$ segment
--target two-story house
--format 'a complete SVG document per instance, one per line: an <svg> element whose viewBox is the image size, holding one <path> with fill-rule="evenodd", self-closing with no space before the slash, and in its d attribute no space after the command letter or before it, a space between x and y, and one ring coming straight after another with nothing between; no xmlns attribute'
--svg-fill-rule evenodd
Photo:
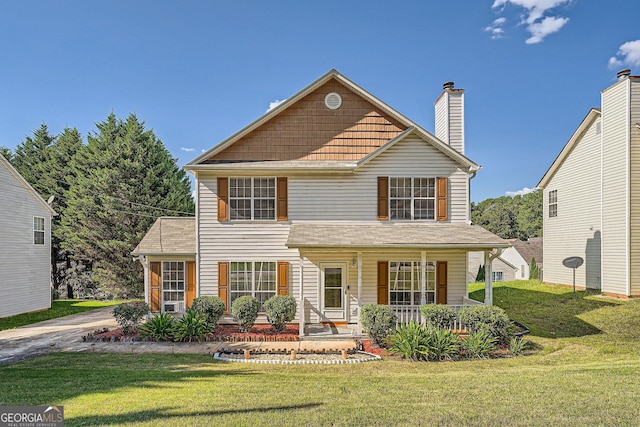
<svg viewBox="0 0 640 427"><path fill-rule="evenodd" d="M305 324L324 322L357 328L360 306L371 303L390 304L404 317L417 315L419 305L427 303L467 304L467 252L481 250L489 257L491 250L510 246L508 242L478 226L470 225L469 182L481 167L464 155L464 91L447 82L435 103L436 119L434 136L333 69L283 103L184 166L196 177L196 219L161 218L135 251L145 266L145 292L154 309L183 308L194 295L218 295L230 306L237 297L250 294L263 301L276 294L290 294L298 300L301 335ZM190 220L194 230L182 230ZM186 236L195 236L193 241L183 241Z"/></svg>
<svg viewBox="0 0 640 427"><path fill-rule="evenodd" d="M590 110L538 184L543 191L544 237L544 282L569 285L573 283L573 271L562 264L563 259L572 256L582 257L585 264L576 270L575 282L577 287L599 289L605 294L623 297L640 296L640 76L631 76L630 70L623 70L617 73L617 81L601 92L601 106Z"/></svg>
<svg viewBox="0 0 640 427"><path fill-rule="evenodd" d="M56 213L6 159L0 153L0 288L6 300L0 306L0 318L47 309L51 307L51 219Z"/></svg>

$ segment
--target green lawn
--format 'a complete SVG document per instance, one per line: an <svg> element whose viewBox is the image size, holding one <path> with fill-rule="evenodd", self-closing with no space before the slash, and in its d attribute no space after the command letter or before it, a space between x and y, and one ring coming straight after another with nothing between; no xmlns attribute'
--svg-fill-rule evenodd
<svg viewBox="0 0 640 427"><path fill-rule="evenodd" d="M467 362L414 363L388 359L383 361L356 365L261 365L214 362L209 356L100 354L54 354L2 367L0 373L4 387L0 388L0 405L64 405L67 425L181 425L264 426L293 425L414 426L418 425L467 426L534 426L637 425L640 415L640 299L626 302L603 299L583 293L573 297L570 289L544 286L530 282L498 284L495 289L495 303L505 307L510 315L528 325L534 332L531 338L537 350L525 357ZM545 315L534 311L537 303Z"/></svg>
<svg viewBox="0 0 640 427"><path fill-rule="evenodd" d="M105 301L83 300L57 300L52 302L52 307L47 310L37 312L22 314L0 319L0 330L4 330L35 323L42 321L70 315L108 306L119 304L124 301Z"/></svg>

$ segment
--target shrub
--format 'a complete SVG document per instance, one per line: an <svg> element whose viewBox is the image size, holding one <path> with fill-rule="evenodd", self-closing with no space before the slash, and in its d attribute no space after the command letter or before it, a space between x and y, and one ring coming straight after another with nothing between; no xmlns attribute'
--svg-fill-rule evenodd
<svg viewBox="0 0 640 427"><path fill-rule="evenodd" d="M188 309L182 317L176 323L173 329L173 334L176 340L192 342L194 340L201 342L202 338L209 332L209 323L206 315L193 309Z"/></svg>
<svg viewBox="0 0 640 427"><path fill-rule="evenodd" d="M486 332L491 336L497 339L497 343L508 344L513 334L513 328L509 319L504 310L496 306L478 305L463 307L458 314L459 319L470 332L477 332L482 330Z"/></svg>
<svg viewBox="0 0 640 427"><path fill-rule="evenodd" d="M143 302L135 302L131 303L123 303L116 306L113 310L113 314L117 322L122 329L125 335L129 335L133 333L142 320L150 311L149 306Z"/></svg>
<svg viewBox="0 0 640 427"><path fill-rule="evenodd" d="M429 352L429 338L427 330L423 325L415 321L410 322L399 326L393 333L389 335L390 350L401 355L405 358L413 361L426 360Z"/></svg>
<svg viewBox="0 0 640 427"><path fill-rule="evenodd" d="M397 316L391 307L387 305L366 304L361 307L360 320L363 327L368 336L379 346L384 345L386 338L395 328L397 320Z"/></svg>
<svg viewBox="0 0 640 427"><path fill-rule="evenodd" d="M420 306L420 312L422 317L426 324L431 324L434 328L450 329L451 325L457 318L457 312L453 307L443 304L429 304Z"/></svg>
<svg viewBox="0 0 640 427"><path fill-rule="evenodd" d="M215 330L217 328L219 321L225 310L225 304L221 298L214 296L201 296L194 299L193 303L191 308L202 314L206 315L211 330Z"/></svg>
<svg viewBox="0 0 640 427"><path fill-rule="evenodd" d="M241 332L249 332L255 323L260 309L260 304L259 300L251 296L241 296L232 302L232 314L236 321L238 322Z"/></svg>
<svg viewBox="0 0 640 427"><path fill-rule="evenodd" d="M176 321L172 315L165 313L160 313L154 315L143 324L138 329L143 337L151 338L160 341L170 341L173 337L173 331Z"/></svg>
<svg viewBox="0 0 640 427"><path fill-rule="evenodd" d="M451 360L457 357L460 352L459 341L459 337L450 330L448 329L439 329L429 325L425 327L429 339L428 346L428 351L426 355L427 360L436 360L440 361L447 360Z"/></svg>
<svg viewBox="0 0 640 427"><path fill-rule="evenodd" d="M512 337L509 343L509 350L512 355L516 356L522 354L524 350L528 347L529 343L528 341L524 340L520 337Z"/></svg>
<svg viewBox="0 0 640 427"><path fill-rule="evenodd" d="M460 347L466 357L470 359L479 358L488 358L490 352L495 350L497 348L496 343L497 340L485 331L479 331L477 332L472 332L465 338L460 341Z"/></svg>
<svg viewBox="0 0 640 427"><path fill-rule="evenodd" d="M284 331L286 327L286 323L292 321L295 317L297 305L294 297L291 296L275 295L266 301L265 301L263 306L268 320L276 332Z"/></svg>

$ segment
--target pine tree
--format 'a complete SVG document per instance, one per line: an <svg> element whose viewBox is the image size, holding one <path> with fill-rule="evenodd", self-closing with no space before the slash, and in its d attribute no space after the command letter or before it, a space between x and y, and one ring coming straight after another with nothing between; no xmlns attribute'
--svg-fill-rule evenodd
<svg viewBox="0 0 640 427"><path fill-rule="evenodd" d="M194 205L187 176L154 133L150 130L131 113L125 122L111 113L105 121L97 124L97 132L88 135L88 144L78 151L71 164L76 178L72 183L67 194L67 206L60 230L60 236L63 240L62 248L70 252L74 258L91 265L94 279L106 290L116 297L138 297L143 294L142 267L132 259L131 253L158 216L170 214L194 214Z"/></svg>
<svg viewBox="0 0 640 427"><path fill-rule="evenodd" d="M532 257L529 268L530 268L530 272L529 277L530 280L539 280L539 277L540 273L539 268L536 263L535 257Z"/></svg>

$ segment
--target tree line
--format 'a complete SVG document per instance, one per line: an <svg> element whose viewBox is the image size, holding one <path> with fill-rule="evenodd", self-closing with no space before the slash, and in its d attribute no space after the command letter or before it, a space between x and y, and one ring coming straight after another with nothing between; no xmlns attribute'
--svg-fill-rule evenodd
<svg viewBox="0 0 640 427"><path fill-rule="evenodd" d="M96 130L88 133L86 144L77 128L65 128L59 135L52 135L44 123L23 140L14 151L0 146L0 151L46 201L53 195L52 208L59 214L52 219L52 281L54 294L65 294L69 297L104 298L137 298L143 295L143 270L141 264L132 258L131 253L158 216L191 216L195 211L189 179L158 137L131 113L124 121L111 113L105 120L96 124Z"/></svg>
<svg viewBox="0 0 640 427"><path fill-rule="evenodd" d="M524 241L532 237L542 237L543 214L542 209L542 191L535 191L524 195L517 195L512 197L504 196L497 198L490 198L478 203L471 202L471 217L473 224L481 226L506 240L516 238Z"/></svg>

